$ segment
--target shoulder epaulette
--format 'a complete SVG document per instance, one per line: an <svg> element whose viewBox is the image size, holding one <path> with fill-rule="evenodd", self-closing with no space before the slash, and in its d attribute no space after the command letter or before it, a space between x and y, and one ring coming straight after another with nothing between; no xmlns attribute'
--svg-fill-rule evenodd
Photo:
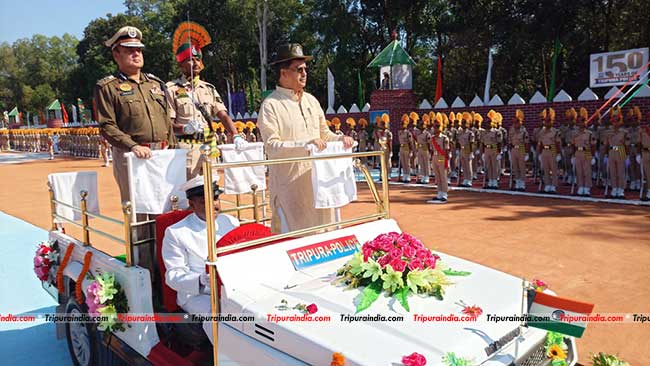
<svg viewBox="0 0 650 366"><path fill-rule="evenodd" d="M146 76L151 79L159 82L163 84L165 83L161 80L161 79L154 75L150 73L146 73Z"/></svg>
<svg viewBox="0 0 650 366"><path fill-rule="evenodd" d="M102 87L106 85L113 80L116 79L115 76L111 75L109 75L97 81L97 85Z"/></svg>
<svg viewBox="0 0 650 366"><path fill-rule="evenodd" d="M205 85L209 87L209 88L216 89L216 87L212 84L208 82L204 81Z"/></svg>

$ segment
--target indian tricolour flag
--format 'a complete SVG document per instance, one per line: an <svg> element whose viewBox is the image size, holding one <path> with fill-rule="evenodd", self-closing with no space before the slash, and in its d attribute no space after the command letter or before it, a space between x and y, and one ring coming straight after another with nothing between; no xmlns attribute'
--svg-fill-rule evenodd
<svg viewBox="0 0 650 366"><path fill-rule="evenodd" d="M532 320L528 322L529 326L556 332L580 338L586 329L586 319L593 310L595 305L550 295L542 292L535 292L534 298L529 310L530 316L545 317L549 317L550 321L542 320Z"/></svg>

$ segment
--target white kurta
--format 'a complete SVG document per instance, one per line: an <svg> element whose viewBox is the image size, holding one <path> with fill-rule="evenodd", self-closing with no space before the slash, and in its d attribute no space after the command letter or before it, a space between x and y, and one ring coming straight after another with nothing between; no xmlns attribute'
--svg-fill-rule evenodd
<svg viewBox="0 0 650 366"><path fill-rule="evenodd" d="M277 86L275 91L266 97L260 108L258 120L258 127L265 143L267 155L271 159L299 157L307 157L309 154L305 147L312 139L320 138L326 141L340 141L345 137L334 134L327 126L324 113L316 98L304 91L301 97L292 90ZM272 232L292 231L334 221L334 209L316 209L314 204L310 162L269 166L269 184L273 214L272 219ZM286 221L281 224L279 211Z"/></svg>

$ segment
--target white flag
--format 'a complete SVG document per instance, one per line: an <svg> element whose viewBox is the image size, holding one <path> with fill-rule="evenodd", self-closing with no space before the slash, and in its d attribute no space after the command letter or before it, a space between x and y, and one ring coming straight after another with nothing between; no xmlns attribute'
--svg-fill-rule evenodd
<svg viewBox="0 0 650 366"><path fill-rule="evenodd" d="M332 108L333 110L334 102L334 88L335 86L334 77L328 67L327 72L328 93L328 109Z"/></svg>
<svg viewBox="0 0 650 366"><path fill-rule="evenodd" d="M493 64L492 51L490 48L488 51L489 55L488 64L488 68L487 72L483 99L484 105L488 105L488 104L490 100L490 92L491 76L492 68Z"/></svg>

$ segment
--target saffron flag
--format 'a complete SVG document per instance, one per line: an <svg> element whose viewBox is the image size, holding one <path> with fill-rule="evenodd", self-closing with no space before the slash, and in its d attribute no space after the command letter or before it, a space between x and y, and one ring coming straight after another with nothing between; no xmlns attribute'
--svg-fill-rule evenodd
<svg viewBox="0 0 650 366"><path fill-rule="evenodd" d="M69 120L68 114L66 109L63 103L61 103L61 107L62 117L63 123L67 125L67 124Z"/></svg>
<svg viewBox="0 0 650 366"><path fill-rule="evenodd" d="M434 104L438 102L438 101L442 96L442 86L442 59L441 54L438 58L437 67L437 75L436 88L436 92L434 102Z"/></svg>
<svg viewBox="0 0 650 366"><path fill-rule="evenodd" d="M546 294L542 292L536 291L531 305L529 311L529 315L537 317L549 317L549 319L537 320L539 319L533 319L528 322L529 326L580 338L583 334L585 330L588 317L594 308L594 304L585 303Z"/></svg>

